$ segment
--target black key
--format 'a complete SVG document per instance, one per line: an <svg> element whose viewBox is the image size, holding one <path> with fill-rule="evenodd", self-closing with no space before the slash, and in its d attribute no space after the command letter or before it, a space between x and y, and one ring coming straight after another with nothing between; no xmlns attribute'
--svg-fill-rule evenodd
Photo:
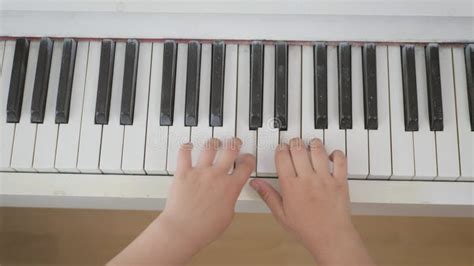
<svg viewBox="0 0 474 266"><path fill-rule="evenodd" d="M198 41L193 41L188 44L187 70L186 85L185 114L185 126L197 126L198 124L199 96L200 88L200 76L201 54L201 45Z"/></svg>
<svg viewBox="0 0 474 266"><path fill-rule="evenodd" d="M264 57L264 46L262 42L254 42L251 46L250 63L251 61L250 70L250 84L249 119L249 130L256 130L262 126L263 104L263 79Z"/></svg>
<svg viewBox="0 0 474 266"><path fill-rule="evenodd" d="M350 44L346 43L341 43L338 47L338 65L339 103L339 129L352 129L352 97L351 70L351 48Z"/></svg>
<svg viewBox="0 0 474 266"><path fill-rule="evenodd" d="M468 44L465 48L465 54L466 70L467 88L467 92L469 108L471 131L474 131L474 44Z"/></svg>
<svg viewBox="0 0 474 266"><path fill-rule="evenodd" d="M325 43L319 43L314 46L314 125L315 129L328 129L328 117L327 94L327 48Z"/></svg>
<svg viewBox="0 0 474 266"><path fill-rule="evenodd" d="M174 107L175 91L176 71L177 59L177 51L178 47L176 41L165 41L164 45L163 56L162 88L161 97L160 122L160 126L172 126L173 124Z"/></svg>
<svg viewBox="0 0 474 266"><path fill-rule="evenodd" d="M430 131L443 131L443 109L442 104L441 81L440 73L439 56L439 49L438 44L428 44L425 49L426 75L427 75L428 105L430 124Z"/></svg>
<svg viewBox="0 0 474 266"><path fill-rule="evenodd" d="M372 43L368 43L363 46L362 51L363 56L362 58L363 66L364 104L365 129L376 130L378 127L377 99L377 87L376 64L376 46Z"/></svg>
<svg viewBox="0 0 474 266"><path fill-rule="evenodd" d="M120 125L133 125L135 102L136 89L137 75L138 62L139 52L139 42L134 39L129 39L126 44L125 59L122 94L121 102Z"/></svg>
<svg viewBox="0 0 474 266"><path fill-rule="evenodd" d="M69 117L70 105L75 65L76 54L77 48L77 42L73 39L65 39L63 43L62 61L61 64L60 74L56 104L56 111L55 122L59 124L64 124L68 123Z"/></svg>
<svg viewBox="0 0 474 266"><path fill-rule="evenodd" d="M29 41L23 38L16 40L14 57L11 76L9 92L7 104L7 123L18 123L20 120L23 97L24 87L26 74L27 64L29 52Z"/></svg>
<svg viewBox="0 0 474 266"><path fill-rule="evenodd" d="M224 42L220 41L214 43L212 47L211 87L210 106L210 117L209 115L210 126L215 127L219 127L223 126L223 110L224 104L223 100L224 96L224 86L225 64L225 46Z"/></svg>
<svg viewBox="0 0 474 266"><path fill-rule="evenodd" d="M405 127L405 131L418 131L419 127L418 118L417 91L416 80L415 51L415 45L404 45L401 51L402 69L403 87L404 109Z"/></svg>
<svg viewBox="0 0 474 266"><path fill-rule="evenodd" d="M48 90L49 78L53 46L53 41L48 38L42 38L40 42L36 71L33 92L31 106L31 115L30 117L31 123L43 123L44 119L44 113L45 109Z"/></svg>
<svg viewBox="0 0 474 266"><path fill-rule="evenodd" d="M101 50L100 63L98 85L96 104L95 115L95 124L108 124L110 109L111 92L112 88L113 73L115 52L115 42L110 39L106 39L102 41Z"/></svg>
<svg viewBox="0 0 474 266"><path fill-rule="evenodd" d="M274 105L274 127L283 130L287 130L288 110L288 44L280 42L275 45L275 82Z"/></svg>

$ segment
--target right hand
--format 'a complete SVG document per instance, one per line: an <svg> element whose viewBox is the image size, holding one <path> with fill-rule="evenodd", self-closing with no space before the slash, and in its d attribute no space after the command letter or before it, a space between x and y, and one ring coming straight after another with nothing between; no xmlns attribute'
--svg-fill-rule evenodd
<svg viewBox="0 0 474 266"><path fill-rule="evenodd" d="M291 140L289 145L285 144L279 145L275 153L275 161L281 190L281 194L268 183L260 179L251 180L251 185L259 194L268 206L276 219L285 229L296 236L312 254L319 264L338 264L345 265L347 261L352 265L360 261L365 265L370 264L370 259L364 249L361 241L351 222L347 175L347 163L344 154L336 150L329 157L321 140L315 139L311 141L309 151L301 139L297 138ZM355 260L354 255L362 255L363 259L365 253L365 260ZM330 173L329 161L333 161L334 171ZM344 256L344 252L350 257L346 260ZM346 253L352 253L353 257Z"/></svg>

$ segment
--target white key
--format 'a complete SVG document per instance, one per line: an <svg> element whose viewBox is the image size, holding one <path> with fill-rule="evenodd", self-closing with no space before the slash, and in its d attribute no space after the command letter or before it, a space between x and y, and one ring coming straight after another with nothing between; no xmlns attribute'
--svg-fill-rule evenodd
<svg viewBox="0 0 474 266"><path fill-rule="evenodd" d="M460 165L461 175L458 181L474 181L474 170L473 166L474 158L474 132L471 131L468 100L467 95L467 86L464 49L460 48L453 48L453 56L454 74L455 80L457 121L458 127L459 145Z"/></svg>
<svg viewBox="0 0 474 266"><path fill-rule="evenodd" d="M418 113L419 130L414 132L413 131L414 147L415 171L415 180L433 180L437 175L436 149L434 132L430 131L428 111L427 83L426 78L426 74L425 53L423 47L415 47L416 77L417 91Z"/></svg>
<svg viewBox="0 0 474 266"><path fill-rule="evenodd" d="M345 153L345 141L346 135L345 130L339 129L339 111L338 88L338 76L337 47L333 46L327 46L327 82L328 116L328 128L324 132L324 140L327 152L330 154L335 150L340 150Z"/></svg>
<svg viewBox="0 0 474 266"><path fill-rule="evenodd" d="M275 49L274 45L265 45L264 52L264 79L263 96L264 94L263 103L263 113L262 128L259 128L257 132L257 176L276 176L276 171L274 159L274 152L279 142L279 132L277 128L274 128L274 90L275 68Z"/></svg>
<svg viewBox="0 0 474 266"><path fill-rule="evenodd" d="M160 115L162 82L163 60L163 43L154 43L153 45L151 77L150 78L150 89L148 109L147 131L146 135L145 158L145 170L147 174L166 174L167 147L168 143L168 126L160 126Z"/></svg>
<svg viewBox="0 0 474 266"><path fill-rule="evenodd" d="M392 150L392 166L393 172L392 179L412 179L415 174L414 165L413 136L413 133L405 131L404 118L403 87L402 79L401 56L401 51L399 46L389 46L388 49L389 73L390 103Z"/></svg>
<svg viewBox="0 0 474 266"><path fill-rule="evenodd" d="M448 47L440 47L439 52L441 83L443 110L443 116L444 130L435 132L438 168L438 175L437 180L455 180L460 176L458 144L458 136L456 120L456 109L453 71L452 50Z"/></svg>
<svg viewBox="0 0 474 266"><path fill-rule="evenodd" d="M250 45L239 45L238 74L237 114L236 129L236 136L242 140L243 144L241 148L241 153L249 153L256 156L257 148L257 130L249 130L249 116L250 82ZM256 172L254 170L251 176L255 176Z"/></svg>
<svg viewBox="0 0 474 266"><path fill-rule="evenodd" d="M324 129L315 129L314 108L314 61L313 46L302 46L302 92L301 103L302 107L301 132L302 138L307 145L314 138L318 138L322 141L324 141Z"/></svg>
<svg viewBox="0 0 474 266"><path fill-rule="evenodd" d="M210 96L211 73L212 55L212 44L202 44L201 49L201 67L200 80L198 120L198 125L191 128L191 141L193 144L192 159L194 164L197 163L200 153L203 149L206 143L212 136L212 127L209 126L209 118Z"/></svg>
<svg viewBox="0 0 474 266"><path fill-rule="evenodd" d="M223 111L223 125L220 127L213 127L213 137L221 140L224 145L227 140L235 137L236 131L236 117L237 87L238 49L238 45L226 45L225 52L225 65L224 88L224 94L223 98L224 102ZM216 156L216 160L220 157L221 149Z"/></svg>
<svg viewBox="0 0 474 266"><path fill-rule="evenodd" d="M380 179L388 179L392 174L391 165L390 124L389 98L387 60L387 46L376 46L376 53L377 83L377 90L378 126L378 130L369 130L369 178Z"/></svg>
<svg viewBox="0 0 474 266"><path fill-rule="evenodd" d="M148 99L150 80L150 69L152 53L152 43L141 43L139 49L136 88L135 103L134 118L133 125L125 126L122 161L122 169L125 173L136 174L145 174L144 167L145 148L146 134Z"/></svg>
<svg viewBox="0 0 474 266"><path fill-rule="evenodd" d="M121 165L123 146L123 142L124 126L120 124L121 101L122 95L123 81L125 57L125 52L126 44L123 42L117 42L116 44L114 64L110 108L109 120L107 125L103 125L100 158L100 168L103 173L122 173Z"/></svg>
<svg viewBox="0 0 474 266"><path fill-rule="evenodd" d="M287 119L288 127L286 131L280 131L280 143L288 143L291 138L297 137L301 137L301 73L301 46L290 45L288 49L288 117Z"/></svg>
<svg viewBox="0 0 474 266"><path fill-rule="evenodd" d="M95 112L98 82L100 62L101 47L101 43L97 41L90 42L85 86L83 110L82 114L80 138L79 152L77 166L80 171L84 173L100 173L99 166L102 130L102 125L95 125Z"/></svg>
<svg viewBox="0 0 474 266"><path fill-rule="evenodd" d="M38 125L30 122L31 106L32 96L34 87L34 83L39 50L39 41L32 41L30 45L24 91L23 101L20 121L16 126L11 165L11 167L19 171L29 172L36 171L33 167L33 160L37 126Z"/></svg>
<svg viewBox="0 0 474 266"><path fill-rule="evenodd" d="M348 173L351 178L364 179L368 176L369 167L368 162L369 158L368 151L368 132L365 128L364 116L363 83L362 54L361 46L352 46L351 50L352 96L352 113L353 125L352 129L346 130L346 148L347 146L346 154L348 161Z"/></svg>
<svg viewBox="0 0 474 266"><path fill-rule="evenodd" d="M213 136L223 141L235 137L236 106L237 96L236 92L237 84L237 71L238 49L238 45L226 45L225 51L226 55L225 61L224 94L223 121L223 127L213 127Z"/></svg>
<svg viewBox="0 0 474 266"><path fill-rule="evenodd" d="M9 90L11 74L12 70L15 47L15 41L6 41L3 54L3 62L0 74L0 144L0 171L10 171L14 170L10 166L15 130L15 123L6 123L6 119L7 115L6 113Z"/></svg>
<svg viewBox="0 0 474 266"><path fill-rule="evenodd" d="M71 97L69 119L68 124L60 124L59 127L57 147L56 153L55 168L62 172L79 172L77 165L81 128L81 124L83 109L84 90L85 86L87 68L89 49L89 41L82 41L77 43L76 59L75 63Z"/></svg>
<svg viewBox="0 0 474 266"><path fill-rule="evenodd" d="M3 63L4 54L5 48L5 41L0 41L0 76L2 75Z"/></svg>
<svg viewBox="0 0 474 266"><path fill-rule="evenodd" d="M186 127L184 124L185 118L186 78L187 68L187 44L178 44L176 72L175 95L174 114L173 125L169 127L169 137L167 167L168 174L172 174L176 171L178 151L181 145L190 141L190 127Z"/></svg>
<svg viewBox="0 0 474 266"><path fill-rule="evenodd" d="M58 130L58 126L55 122L56 101L59 83L63 41L54 41L49 80L44 119L43 123L37 125L36 146L35 146L33 167L40 172L56 172L55 165L56 150Z"/></svg>

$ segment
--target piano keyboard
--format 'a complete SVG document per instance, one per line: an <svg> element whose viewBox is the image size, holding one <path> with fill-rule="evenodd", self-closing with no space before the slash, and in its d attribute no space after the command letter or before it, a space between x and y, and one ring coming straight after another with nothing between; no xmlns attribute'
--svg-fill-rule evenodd
<svg viewBox="0 0 474 266"><path fill-rule="evenodd" d="M315 137L322 139L328 150L341 149L348 158L350 179L432 180L473 181L474 123L474 44L402 44L331 42L308 43L260 41L249 42L168 40L164 41L59 39L46 38L34 39L0 40L0 171L105 174L173 175L176 167L176 153L181 143L194 142L193 159L207 139L213 137L224 139L236 136L243 140L242 152L253 153L257 158L257 167L254 176L267 177L276 175L273 154L275 146L294 137L302 137L306 142Z"/></svg>

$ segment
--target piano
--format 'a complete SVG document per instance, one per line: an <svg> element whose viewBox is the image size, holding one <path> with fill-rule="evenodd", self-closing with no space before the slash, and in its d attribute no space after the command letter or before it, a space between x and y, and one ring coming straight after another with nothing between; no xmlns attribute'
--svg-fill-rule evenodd
<svg viewBox="0 0 474 266"><path fill-rule="evenodd" d="M236 136L243 140L242 152L253 153L257 159L257 167L251 178L266 178L278 188L273 157L274 146L300 136L306 141L316 137L323 140L328 150L341 149L348 158L349 179L353 214L406 215L474 216L474 12L470 0L443 1L405 0L361 1L271 1L258 0L200 1L100 0L96 1L56 0L3 0L0 11L0 207L104 208L109 209L162 209L173 177L178 146L186 142L194 142L193 159L207 139L213 137L224 139ZM239 198L236 211L249 212L268 212L256 193L246 185Z"/></svg>

